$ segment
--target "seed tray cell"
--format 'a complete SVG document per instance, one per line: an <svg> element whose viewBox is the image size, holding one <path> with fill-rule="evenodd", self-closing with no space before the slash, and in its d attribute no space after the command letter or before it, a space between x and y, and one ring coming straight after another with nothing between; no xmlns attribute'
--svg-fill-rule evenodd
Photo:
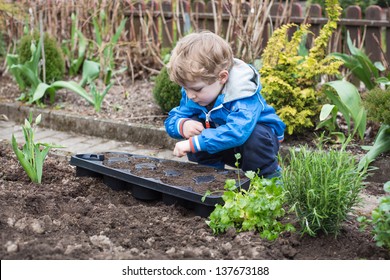
<svg viewBox="0 0 390 280"><path fill-rule="evenodd" d="M224 183L226 179L237 179L237 170L218 170L213 168L195 164L177 161L126 153L116 152L108 152L100 154L78 154L71 157L70 164L76 167L76 176L80 176L101 177L106 185L115 190L125 190L130 191L135 198L142 200L161 200L167 205L178 204L194 211L196 215L206 217L213 211L216 204L223 204L222 196ZM247 189L249 185L249 179L240 174L240 179L241 187ZM215 191L215 185L219 189L216 194L208 196L203 202L201 200L206 190L210 190Z"/></svg>

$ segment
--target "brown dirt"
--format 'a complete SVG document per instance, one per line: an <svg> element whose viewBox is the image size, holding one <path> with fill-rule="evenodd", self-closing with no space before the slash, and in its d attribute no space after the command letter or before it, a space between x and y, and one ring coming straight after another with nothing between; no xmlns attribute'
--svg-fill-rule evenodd
<svg viewBox="0 0 390 280"><path fill-rule="evenodd" d="M163 122L167 116L154 101L152 93L154 82L143 80L136 80L133 85L130 80L120 77L112 87L106 96L103 101L101 112L96 113L93 107L86 102L83 98L72 92L64 90L60 90L56 92L56 98L54 104L49 104L49 102L45 102L45 108L85 116L93 116L100 119L117 120L125 121L131 123L138 123L151 124L159 127L163 126ZM14 102L21 94L16 84L9 75L0 76L0 102Z"/></svg>
<svg viewBox="0 0 390 280"><path fill-rule="evenodd" d="M31 183L16 159L8 142L2 141L0 145L0 230L1 234L0 259L7 259L377 259L390 259L390 252L377 247L369 231L359 232L356 215L350 215L337 239L333 236L321 234L315 238L305 236L301 237L298 233L283 235L274 242L263 241L256 232L236 233L232 230L215 237L206 223L207 219L196 216L190 211L178 205L166 205L160 201L145 202L136 199L127 191L115 191L106 186L100 178L76 177L75 167L69 165L69 159L50 153L44 165L43 181L41 185ZM66 111L73 114L90 115L98 118L125 120L135 123L145 123L161 126L166 116L155 104L151 93L152 83L145 81L138 81L133 85L123 79L122 86L117 84L106 97L102 111L98 113L81 98L73 93L62 91L58 92L55 105L47 105L50 109ZM21 94L9 76L1 76L0 81L0 102L12 102ZM382 195L383 184L371 183L367 187L367 194Z"/></svg>
<svg viewBox="0 0 390 280"><path fill-rule="evenodd" d="M2 141L0 145L0 208L0 222L1 236L0 259L7 259L390 259L389 251L376 247L369 232L360 232L355 217L351 215L337 238L321 234L315 238L300 235L296 233L283 235L274 242L263 241L255 232L235 233L233 230L215 237L206 224L206 219L194 215L191 211L176 205L167 206L160 201L146 202L134 199L129 191L115 191L104 185L101 179L75 176L75 168L69 165L68 159L50 153L44 165L43 183L39 185L30 182L15 157L8 142Z"/></svg>
<svg viewBox="0 0 390 280"><path fill-rule="evenodd" d="M103 165L111 169L119 169L141 178L151 178L166 185L173 186L196 192L201 195L204 195L207 190L211 191L216 195L222 193L224 184L227 179L237 179L237 172L233 170L217 170L213 168L199 165L191 163L160 159L151 157L132 155L124 153L105 153L104 158ZM240 176L244 177L243 172L240 172Z"/></svg>

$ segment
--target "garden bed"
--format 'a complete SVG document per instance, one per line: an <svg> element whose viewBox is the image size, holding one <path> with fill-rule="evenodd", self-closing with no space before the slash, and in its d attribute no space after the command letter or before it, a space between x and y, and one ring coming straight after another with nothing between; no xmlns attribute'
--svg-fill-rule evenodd
<svg viewBox="0 0 390 280"><path fill-rule="evenodd" d="M129 191L115 191L104 184L102 178L76 177L75 167L70 166L68 158L50 153L44 165L43 181L41 185L31 183L16 159L7 141L1 141L0 146L0 164L3 168L0 172L0 220L1 238L0 259L7 259L390 259L389 252L376 246L368 231L359 232L356 216L350 215L338 238L321 234L315 238L306 236L302 237L297 233L283 235L273 242L262 240L256 232L236 233L232 230L215 237L206 223L206 218L195 216L193 212L178 205L167 205L160 201L144 201L135 199Z"/></svg>

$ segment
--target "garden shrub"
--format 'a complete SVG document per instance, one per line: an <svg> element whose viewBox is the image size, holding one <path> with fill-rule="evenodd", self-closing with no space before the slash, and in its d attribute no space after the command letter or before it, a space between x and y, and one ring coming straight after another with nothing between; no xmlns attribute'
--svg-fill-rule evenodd
<svg viewBox="0 0 390 280"><path fill-rule="evenodd" d="M61 48L57 45L56 40L45 33L44 40L45 63L46 71L46 83L49 83L60 80L63 78L65 71L65 62L63 54ZM40 38L40 33L34 33L34 35L26 35L21 38L18 48L19 62L20 64L24 64L25 62L30 60L31 56L31 42L33 37L37 44ZM43 74L41 70L40 77L43 81Z"/></svg>
<svg viewBox="0 0 390 280"><path fill-rule="evenodd" d="M181 87L175 83L170 80L168 72L166 67L163 67L156 79L154 88L153 89L153 95L156 102L164 112L169 112L173 108L180 104L181 96Z"/></svg>
<svg viewBox="0 0 390 280"><path fill-rule="evenodd" d="M379 88L375 88L369 91L368 91L363 100L365 108L366 108L368 113L368 117L373 120L380 123L390 125L390 88L383 90Z"/></svg>
<svg viewBox="0 0 390 280"><path fill-rule="evenodd" d="M262 93L269 104L273 106L286 125L288 134L299 133L303 132L308 128L314 127L314 122L318 117L320 110L322 93L316 89L322 75L335 75L340 73L339 68L343 63L334 57L326 56L326 51L329 40L337 27L341 9L337 0L327 0L327 11L329 19L327 23L320 31L319 36L315 38L313 46L307 54L301 51L305 38L309 32L309 25L303 23L289 41L287 34L290 28L295 27L295 24L290 24L284 25L274 32L267 45L262 56L262 66L260 70L263 88Z"/></svg>
<svg viewBox="0 0 390 280"><path fill-rule="evenodd" d="M342 222L346 220L347 214L351 212L352 208L360 202L359 193L364 187L363 181L366 177L366 168L359 172L357 161L352 154L345 151L345 145L339 150L333 150L326 151L320 148L317 150L310 150L305 146L301 146L296 149L290 149L289 164L284 167L282 174L283 185L286 191L287 202L298 218L301 228L302 234L307 233L313 237L320 231L337 235L340 230Z"/></svg>

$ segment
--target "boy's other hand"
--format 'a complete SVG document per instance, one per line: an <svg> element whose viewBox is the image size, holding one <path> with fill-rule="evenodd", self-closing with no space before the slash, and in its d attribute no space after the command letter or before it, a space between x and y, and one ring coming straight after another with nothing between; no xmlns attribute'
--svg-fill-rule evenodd
<svg viewBox="0 0 390 280"><path fill-rule="evenodd" d="M181 157L185 155L189 152L191 151L190 143L189 140L185 140L183 141L177 142L174 149L173 154L174 156Z"/></svg>
<svg viewBox="0 0 390 280"><path fill-rule="evenodd" d="M185 121L183 125L183 136L188 139L189 138L200 134L204 129L204 127L202 123L198 121L192 120L187 120L189 121Z"/></svg>

